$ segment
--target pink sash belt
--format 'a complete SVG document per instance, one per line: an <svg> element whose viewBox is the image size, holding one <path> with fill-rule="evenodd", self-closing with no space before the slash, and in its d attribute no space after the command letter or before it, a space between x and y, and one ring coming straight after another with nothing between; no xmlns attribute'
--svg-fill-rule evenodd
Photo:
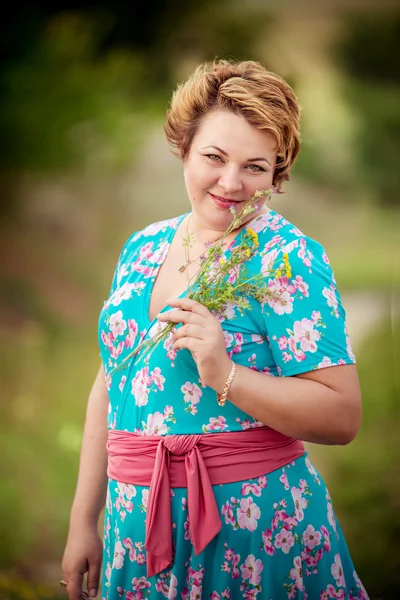
<svg viewBox="0 0 400 600"><path fill-rule="evenodd" d="M146 538L145 545L148 577L155 575L172 564L171 487L186 487L190 529L195 554L198 555L217 534L222 526L219 512L211 485L230 483L262 476L295 460L305 453L305 447L301 441L286 436L268 427L264 426L237 432L183 435L146 436L120 430L108 430L108 476L118 482L150 487L146 519Z"/></svg>

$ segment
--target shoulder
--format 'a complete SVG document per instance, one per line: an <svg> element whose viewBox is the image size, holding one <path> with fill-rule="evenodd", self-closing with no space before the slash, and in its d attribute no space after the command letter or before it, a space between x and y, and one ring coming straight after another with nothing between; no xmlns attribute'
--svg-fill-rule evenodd
<svg viewBox="0 0 400 600"><path fill-rule="evenodd" d="M149 244L153 245L159 241L164 241L164 238L169 235L172 231L176 230L179 224L186 214L158 221L145 226L145 227L132 233L127 240L124 245L121 252L120 259L123 259L135 252L142 246Z"/></svg>
<svg viewBox="0 0 400 600"><path fill-rule="evenodd" d="M180 222L186 214L152 223L140 230L133 232L126 241L121 250L118 259L111 290L112 293L133 270L137 269L141 272L146 271L148 277L154 275L154 270L164 259L168 249L169 241Z"/></svg>
<svg viewBox="0 0 400 600"><path fill-rule="evenodd" d="M250 227L258 234L259 253L264 267L277 262L287 253L294 277L299 272L311 274L316 273L332 276L329 259L323 245L318 241L307 235L296 226L278 213L272 210L257 218Z"/></svg>
<svg viewBox="0 0 400 600"><path fill-rule="evenodd" d="M184 217L186 215L179 215L179 216L155 222L150 224L146 226L141 230L136 232L131 238L133 242L143 239L154 238L160 236L160 234L164 234L176 229L180 222Z"/></svg>

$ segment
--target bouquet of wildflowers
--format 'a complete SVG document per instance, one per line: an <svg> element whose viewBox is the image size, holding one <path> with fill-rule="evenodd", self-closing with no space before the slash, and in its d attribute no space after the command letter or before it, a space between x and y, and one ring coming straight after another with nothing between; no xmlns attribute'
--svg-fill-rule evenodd
<svg viewBox="0 0 400 600"><path fill-rule="evenodd" d="M208 252L202 263L198 272L191 282L184 296L202 304L209 310L217 314L223 312L229 303L236 305L241 314L247 309L252 309L247 298L252 297L263 303L279 294L266 284L266 275L276 278L284 276L291 278L291 270L287 254L283 253L283 260L276 269L273 263L267 272L264 271L255 275L249 275L245 266L246 261L252 257L258 250L258 236L249 226L246 230L241 243L233 247L229 257L225 258L223 254L223 247L224 241L229 234L242 225L243 219L252 212L261 208L261 199L265 196L270 196L271 190L257 191L237 216L232 206L230 210L233 216L231 224L220 238L210 245ZM170 332L176 327L176 323L170 322L152 337L141 342L111 373L125 367L127 362L137 356L149 356L158 344L167 338ZM184 238L184 245L191 245L191 237Z"/></svg>

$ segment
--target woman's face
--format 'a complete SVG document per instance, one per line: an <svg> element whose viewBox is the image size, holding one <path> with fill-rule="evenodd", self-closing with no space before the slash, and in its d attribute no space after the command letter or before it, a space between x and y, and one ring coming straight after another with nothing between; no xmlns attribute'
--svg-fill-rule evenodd
<svg viewBox="0 0 400 600"><path fill-rule="evenodd" d="M184 161L184 174L188 195L192 205L193 215L203 227L216 231L225 231L233 219L229 207L234 205L236 215L253 196L256 190L266 190L271 188L273 179L276 157L274 138L268 133L259 130L249 124L245 118L228 111L217 110L206 115L193 141L189 152ZM241 222L245 223L257 215L253 211Z"/></svg>

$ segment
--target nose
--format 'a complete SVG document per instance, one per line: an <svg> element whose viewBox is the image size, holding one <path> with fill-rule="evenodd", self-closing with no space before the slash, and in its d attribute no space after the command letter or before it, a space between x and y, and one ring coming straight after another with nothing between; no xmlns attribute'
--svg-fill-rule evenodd
<svg viewBox="0 0 400 600"><path fill-rule="evenodd" d="M227 165L222 172L220 177L219 184L226 194L232 194L236 192L241 190L243 186L240 175L239 169L233 165L229 166Z"/></svg>

